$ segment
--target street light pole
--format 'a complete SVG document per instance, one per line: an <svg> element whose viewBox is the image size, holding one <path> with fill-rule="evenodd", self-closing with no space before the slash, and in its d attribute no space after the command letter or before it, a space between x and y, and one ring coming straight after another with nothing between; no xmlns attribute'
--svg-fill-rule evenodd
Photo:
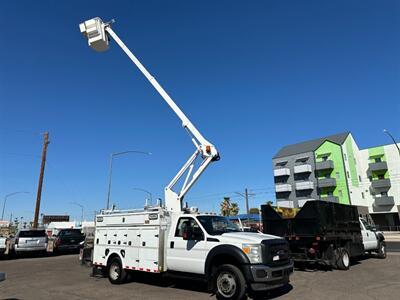
<svg viewBox="0 0 400 300"><path fill-rule="evenodd" d="M1 219L2 220L4 220L4 215L6 203L8 197L18 194L22 194L23 193L27 194L30 192L24 192L20 191L22 192L15 192L5 195L4 201L3 204Z"/></svg>
<svg viewBox="0 0 400 300"><path fill-rule="evenodd" d="M383 132L387 134L392 140L396 147L399 153L400 156L400 149L393 136L387 129L384 129Z"/></svg>
<svg viewBox="0 0 400 300"><path fill-rule="evenodd" d="M139 188L134 187L133 189L135 190L142 191L148 194L149 196L150 203L152 206L152 193L145 189Z"/></svg>
<svg viewBox="0 0 400 300"><path fill-rule="evenodd" d="M107 196L106 205L106 209L109 209L110 198L112 182L112 175L113 161L114 157L119 156L125 154L131 153L144 154L151 155L151 152L140 151L134 150L130 150L126 151L119 152L113 153L112 152L110 156L109 175L109 180Z"/></svg>
<svg viewBox="0 0 400 300"><path fill-rule="evenodd" d="M84 218L84 206L76 202L73 202L69 203L80 207L81 209L81 225L82 227L82 223Z"/></svg>

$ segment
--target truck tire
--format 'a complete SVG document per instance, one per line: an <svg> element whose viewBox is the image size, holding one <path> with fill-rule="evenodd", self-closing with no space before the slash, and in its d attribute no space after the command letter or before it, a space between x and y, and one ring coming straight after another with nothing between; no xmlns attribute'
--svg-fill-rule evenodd
<svg viewBox="0 0 400 300"><path fill-rule="evenodd" d="M344 248L338 248L336 252L336 265L337 269L342 270L348 270L350 267L350 256L348 251Z"/></svg>
<svg viewBox="0 0 400 300"><path fill-rule="evenodd" d="M377 249L378 258L385 259L387 255L386 250L386 245L384 241L380 241L378 244L378 251Z"/></svg>
<svg viewBox="0 0 400 300"><path fill-rule="evenodd" d="M115 257L113 258L112 258L107 268L107 273L109 281L113 284L121 284L125 282L126 282L128 273L123 269L122 264L122 263L119 257Z"/></svg>
<svg viewBox="0 0 400 300"><path fill-rule="evenodd" d="M243 299L246 291L246 284L245 279L240 269L234 265L228 264L224 264L216 268L214 275L214 282L215 292L217 299L224 300L238 300Z"/></svg>

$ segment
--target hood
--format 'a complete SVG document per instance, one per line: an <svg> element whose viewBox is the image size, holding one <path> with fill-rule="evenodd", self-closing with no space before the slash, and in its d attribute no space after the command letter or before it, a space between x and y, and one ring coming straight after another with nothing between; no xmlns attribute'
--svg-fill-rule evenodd
<svg viewBox="0 0 400 300"><path fill-rule="evenodd" d="M217 237L219 238L221 242L232 243L262 243L260 242L264 240L277 239L281 239L283 238L277 236L259 233L251 232L228 232L230 233L225 233Z"/></svg>

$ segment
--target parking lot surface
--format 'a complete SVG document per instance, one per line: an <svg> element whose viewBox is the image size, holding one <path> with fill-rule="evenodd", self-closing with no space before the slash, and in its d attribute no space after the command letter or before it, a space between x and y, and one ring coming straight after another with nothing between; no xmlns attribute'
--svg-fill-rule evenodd
<svg viewBox="0 0 400 300"><path fill-rule="evenodd" d="M175 300L184 299L216 299L205 291L205 285L200 282L176 280L163 280L156 274L137 273L132 282L119 286L111 285L106 278L90 277L91 268L80 266L76 255L65 255L65 256L29 258L10 260L0 260L0 272L6 272L7 279L0 283L0 299L18 299L22 300L33 299L45 300L50 299L111 299L115 300L130 299L171 299ZM296 270L289 286L272 292L256 295L257 299L358 299L366 300L371 299L399 299L400 285L400 254L391 254L384 260L373 258L364 259L352 265L350 271L326 270L321 269L302 271Z"/></svg>

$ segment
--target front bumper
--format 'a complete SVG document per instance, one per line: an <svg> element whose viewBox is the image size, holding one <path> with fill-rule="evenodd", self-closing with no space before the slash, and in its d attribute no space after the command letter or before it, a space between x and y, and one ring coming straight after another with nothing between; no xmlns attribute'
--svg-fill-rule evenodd
<svg viewBox="0 0 400 300"><path fill-rule="evenodd" d="M275 267L271 267L264 265L247 265L245 269L245 276L250 286L253 291L259 291L268 290L280 287L285 285L289 283L289 278L293 270L293 261L288 264L283 266Z"/></svg>

